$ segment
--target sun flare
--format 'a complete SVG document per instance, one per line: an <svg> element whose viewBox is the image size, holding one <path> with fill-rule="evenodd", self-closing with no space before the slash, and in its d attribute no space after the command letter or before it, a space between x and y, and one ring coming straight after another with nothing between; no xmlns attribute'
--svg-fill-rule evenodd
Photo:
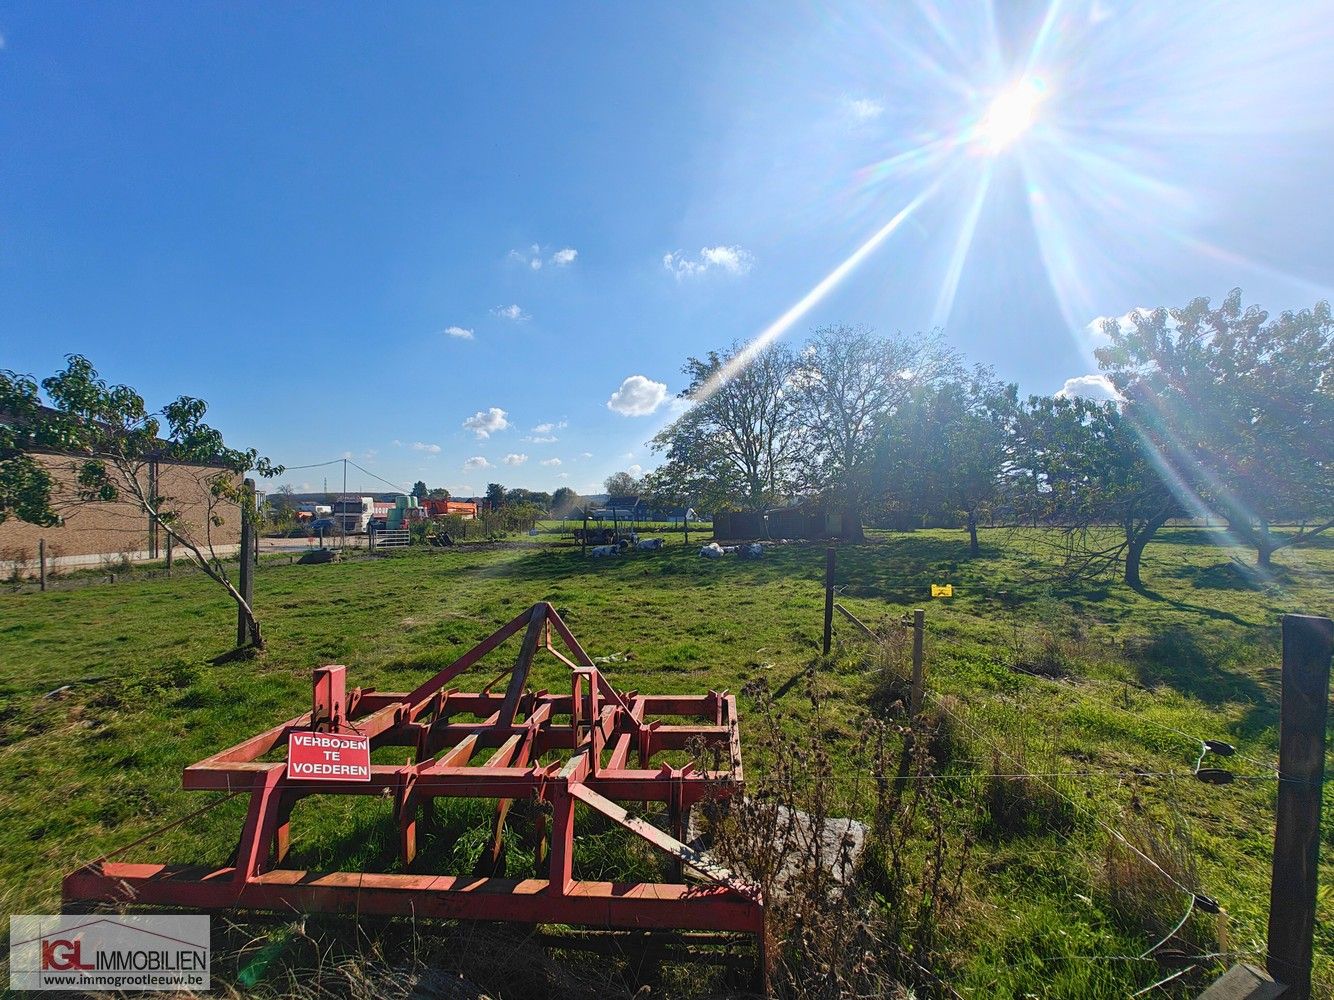
<svg viewBox="0 0 1334 1000"><path fill-rule="evenodd" d="M1043 94L1043 86L1039 80L1024 78L999 92L994 98L978 127L978 136L991 152L998 153L1010 146L1028 132L1037 120L1039 107Z"/></svg>

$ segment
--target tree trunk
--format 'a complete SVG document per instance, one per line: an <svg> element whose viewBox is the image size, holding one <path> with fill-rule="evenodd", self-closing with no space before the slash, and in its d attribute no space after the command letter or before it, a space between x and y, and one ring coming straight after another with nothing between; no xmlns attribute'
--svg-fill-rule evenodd
<svg viewBox="0 0 1334 1000"><path fill-rule="evenodd" d="M1272 554L1277 547L1263 541L1257 544L1257 552L1256 565L1260 568L1267 569L1271 567L1271 560Z"/></svg>
<svg viewBox="0 0 1334 1000"><path fill-rule="evenodd" d="M1126 552L1124 575L1124 582L1133 589L1139 590L1143 589L1140 573L1141 556L1149 538L1141 536L1129 540Z"/></svg>
<svg viewBox="0 0 1334 1000"><path fill-rule="evenodd" d="M978 529L976 512L970 509L967 514L967 528L969 535L969 551L971 557L976 557L980 555L980 548L978 538Z"/></svg>

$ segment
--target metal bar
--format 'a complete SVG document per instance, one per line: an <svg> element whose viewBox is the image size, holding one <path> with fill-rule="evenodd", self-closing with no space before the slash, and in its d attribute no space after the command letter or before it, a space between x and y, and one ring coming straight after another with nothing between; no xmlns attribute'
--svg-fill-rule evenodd
<svg viewBox="0 0 1334 1000"><path fill-rule="evenodd" d="M510 677L510 681L499 712L498 724L507 726L512 724L517 711L519 699L522 694L547 614L549 605L541 602L532 609L527 630L524 636L519 654Z"/></svg>
<svg viewBox="0 0 1334 1000"><path fill-rule="evenodd" d="M442 919L504 920L613 928L671 928L762 933L763 913L759 902L722 887L659 883L627 883L571 881L562 895L550 893L547 879L517 880L489 878L344 872L323 874L291 870L272 871L243 884L233 880L234 870L145 864L110 863L83 868L67 876L63 885L65 899L220 909L234 906L283 912L332 912L411 916Z"/></svg>
<svg viewBox="0 0 1334 1000"><path fill-rule="evenodd" d="M643 838L655 847L716 883L752 898L758 898L758 888L737 877L706 854L690 847L639 817L632 817L623 807L599 794L586 785L572 783L568 790L569 796L577 799Z"/></svg>
<svg viewBox="0 0 1334 1000"><path fill-rule="evenodd" d="M531 610L526 610L480 643L453 663L401 699L416 707L424 698L472 666L518 631L531 616Z"/></svg>

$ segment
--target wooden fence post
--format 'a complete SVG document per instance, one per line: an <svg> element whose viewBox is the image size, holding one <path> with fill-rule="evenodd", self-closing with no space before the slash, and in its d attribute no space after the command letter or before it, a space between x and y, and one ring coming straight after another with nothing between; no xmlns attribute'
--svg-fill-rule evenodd
<svg viewBox="0 0 1334 1000"><path fill-rule="evenodd" d="M834 585L836 562L836 549L831 546L826 549L824 626L823 633L823 654L828 656L831 650L834 596Z"/></svg>
<svg viewBox="0 0 1334 1000"><path fill-rule="evenodd" d="M1270 974L1289 989L1283 996L1296 1000L1310 999L1326 728L1332 651L1334 647L1334 621L1318 616L1286 615L1282 617L1282 685L1280 723L1279 779L1269 918L1267 967Z"/></svg>
<svg viewBox="0 0 1334 1000"><path fill-rule="evenodd" d="M45 543L45 539L39 539L38 546L39 574L39 586L41 591L47 590L46 581L46 566Z"/></svg>
<svg viewBox="0 0 1334 1000"><path fill-rule="evenodd" d="M171 574L173 562L174 536L168 531L166 539L166 550L165 565L168 577Z"/></svg>
<svg viewBox="0 0 1334 1000"><path fill-rule="evenodd" d="M913 614L912 672L910 702L910 717L915 719L921 709L924 691L924 609L916 609Z"/></svg>
<svg viewBox="0 0 1334 1000"><path fill-rule="evenodd" d="M253 503L255 483L253 479L245 479L239 559L239 593L247 605L253 607L253 566L251 555L254 544L254 526L250 513L250 508ZM237 640L237 648L248 645L252 640L244 609L238 607Z"/></svg>

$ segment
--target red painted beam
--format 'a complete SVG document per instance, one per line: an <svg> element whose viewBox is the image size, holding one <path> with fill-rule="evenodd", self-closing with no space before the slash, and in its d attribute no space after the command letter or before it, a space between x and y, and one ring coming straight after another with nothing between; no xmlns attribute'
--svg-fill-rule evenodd
<svg viewBox="0 0 1334 1000"><path fill-rule="evenodd" d="M762 905L728 888L659 883L570 882L564 895L551 893L546 879L521 880L422 875L397 875L350 872L322 874L290 870L274 870L248 882L235 881L233 868L210 870L196 867L109 863L77 870L63 880L64 901L130 903L210 909L247 908L285 912L365 913L465 920L498 920L567 924L605 928L665 928L762 933Z"/></svg>

